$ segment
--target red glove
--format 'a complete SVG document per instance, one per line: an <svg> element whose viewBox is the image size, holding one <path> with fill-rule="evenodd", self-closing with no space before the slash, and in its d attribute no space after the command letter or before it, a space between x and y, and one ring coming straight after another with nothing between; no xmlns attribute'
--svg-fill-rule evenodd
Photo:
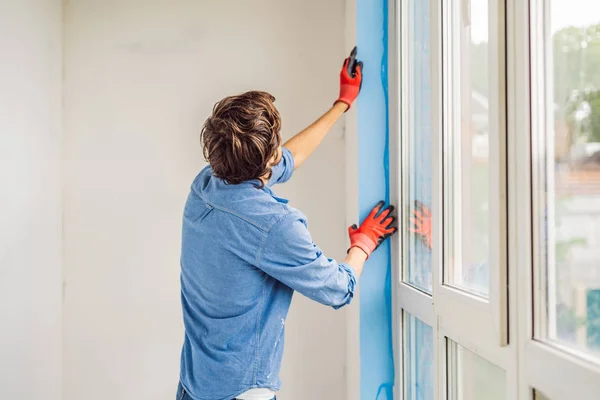
<svg viewBox="0 0 600 400"><path fill-rule="evenodd" d="M419 235L423 244L432 250L432 235L431 218L431 214L430 209L415 199L415 210L413 211L414 217L410 220L415 227L409 228L410 231Z"/></svg>
<svg viewBox="0 0 600 400"><path fill-rule="evenodd" d="M349 57L345 61L342 69L340 73L340 94L337 101L347 104L349 109L359 94L362 84L362 73L363 63L356 60L357 49L355 46Z"/></svg>
<svg viewBox="0 0 600 400"><path fill-rule="evenodd" d="M367 218L363 222L360 227L353 225L349 227L349 234L351 243L350 248L357 247L363 250L369 257L374 250L378 248L381 243L396 232L397 228L392 226L396 218L390 215L394 209L392 205L381 211L385 203L384 201L380 201L373 209Z"/></svg>

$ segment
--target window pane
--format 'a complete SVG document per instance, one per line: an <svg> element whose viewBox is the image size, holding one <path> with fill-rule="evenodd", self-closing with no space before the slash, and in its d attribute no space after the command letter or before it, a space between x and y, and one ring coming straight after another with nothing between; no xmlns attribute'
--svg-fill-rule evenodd
<svg viewBox="0 0 600 400"><path fill-rule="evenodd" d="M448 236L450 247L449 259L446 278L450 284L486 297L489 292L490 234L490 135L494 134L490 126L490 96L498 96L490 88L490 81L498 82L498 76L490 76L491 67L488 55L493 52L491 46L498 43L490 43L488 36L489 27L488 0L459 0L451 3L452 13L450 52L451 92L450 108L453 116L451 132L445 134L448 161L446 175L447 186L450 191L447 207L449 227Z"/></svg>
<svg viewBox="0 0 600 400"><path fill-rule="evenodd" d="M404 368L405 374L405 398L408 400L433 400L433 384L434 380L433 357L434 352L432 328L411 315L405 312L404 327L405 331L405 364Z"/></svg>
<svg viewBox="0 0 600 400"><path fill-rule="evenodd" d="M448 391L449 399L456 400L506 400L506 376L505 371L454 342L448 339Z"/></svg>
<svg viewBox="0 0 600 400"><path fill-rule="evenodd" d="M545 92L545 115L538 117L545 128L543 137L537 143L540 156L535 177L538 253L537 265L541 268L539 287L541 288L538 319L542 328L535 336L550 342L559 342L582 356L600 358L600 51L600 3L581 0L551 0L546 3L550 18L546 22L546 70L548 74Z"/></svg>
<svg viewBox="0 0 600 400"><path fill-rule="evenodd" d="M405 281L428 293L432 292L431 235L431 215L429 210L431 202L431 100L430 77L430 13L428 0L411 0L406 3L405 9L408 15L403 20L407 21L405 29L407 33L404 37L406 72L403 76L403 85L405 92L404 106L407 110L404 125L403 143L407 168L403 168L405 197L409 202L410 217L407 221L409 234L404 245L404 260L406 260Z"/></svg>

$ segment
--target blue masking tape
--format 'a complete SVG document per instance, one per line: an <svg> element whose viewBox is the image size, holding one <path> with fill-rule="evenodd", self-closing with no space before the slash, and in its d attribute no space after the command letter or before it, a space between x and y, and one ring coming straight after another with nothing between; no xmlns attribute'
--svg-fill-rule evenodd
<svg viewBox="0 0 600 400"><path fill-rule="evenodd" d="M358 105L359 177L359 207L362 220L380 199L389 200L389 126L388 103L387 52L388 43L387 28L387 0L357 0L357 34L358 58L364 61L364 81ZM371 256L361 278L360 307L361 400L393 400L394 371L392 325L390 242L385 242L378 251Z"/></svg>

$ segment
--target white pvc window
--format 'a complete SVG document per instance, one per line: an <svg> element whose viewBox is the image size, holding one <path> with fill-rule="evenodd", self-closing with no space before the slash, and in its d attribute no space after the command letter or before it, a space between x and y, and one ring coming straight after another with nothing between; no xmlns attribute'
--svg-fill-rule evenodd
<svg viewBox="0 0 600 400"><path fill-rule="evenodd" d="M596 399L600 396L600 290L600 247L598 226L600 215L600 111L600 95L600 3L580 0L539 0L531 2L530 42L531 86L531 157L532 243L533 272L523 275L523 281L533 288L532 310L535 318L523 333L525 342L523 358L529 383L549 400L565 398ZM555 379L561 375L560 383Z"/></svg>
<svg viewBox="0 0 600 400"><path fill-rule="evenodd" d="M540 156L536 161L536 174L534 178L536 229L537 262L540 291L537 298L539 329L535 336L548 343L563 346L576 355L593 358L600 364L600 5L592 5L598 13L589 9L590 3L574 0L553 0L546 3L548 17L544 22L544 41L547 52L543 62L546 86L538 115L546 121L543 131L538 131L536 139Z"/></svg>
<svg viewBox="0 0 600 400"><path fill-rule="evenodd" d="M449 370L452 374L448 379L448 398L454 400L505 400L507 396L506 373L495 365L482 358L449 339L448 344L448 359Z"/></svg>
<svg viewBox="0 0 600 400"><path fill-rule="evenodd" d="M442 130L443 236L444 240L443 271L440 275L438 292L448 301L464 305L463 311L475 316L479 323L474 326L477 337L483 336L502 345L507 344L506 196L506 124L505 91L505 2L498 0L459 0L442 4Z"/></svg>
<svg viewBox="0 0 600 400"><path fill-rule="evenodd" d="M432 203L432 171L431 146L432 142L431 99L431 45L430 22L430 0L405 1L402 26L404 41L402 59L406 61L402 65L403 88L402 131L406 134L402 135L402 191L407 203L409 215L403 219L403 240L402 253L404 258L402 281L430 295L433 287L432 274L432 252L433 244L431 227L432 217L431 211Z"/></svg>
<svg viewBox="0 0 600 400"><path fill-rule="evenodd" d="M437 0L390 1L390 71L390 104L393 160L392 199L401 211L401 232L394 246L394 268L397 278L395 318L400 329L395 335L398 381L403 383L395 395L406 400L459 398L477 385L468 378L478 364L490 366L490 371L505 371L517 364L515 349L508 347L507 259L506 181L505 44L505 6L501 0L463 0L452 2ZM488 378L504 389L499 398L515 399L516 379L504 373L500 375L481 376L481 382ZM475 33L471 33L471 18L477 20Z"/></svg>
<svg viewBox="0 0 600 400"><path fill-rule="evenodd" d="M600 3L583 0L390 0L390 127L392 150L392 199L401 211L402 229L394 243L395 303L395 353L399 399L454 399L559 400L600 399L600 185Z"/></svg>
<svg viewBox="0 0 600 400"><path fill-rule="evenodd" d="M405 330L404 341L405 354L404 363L404 380L406 383L404 387L404 398L411 400L422 400L433 399L435 378L434 357L434 339L433 328L408 313L404 313L404 321L403 325Z"/></svg>
<svg viewBox="0 0 600 400"><path fill-rule="evenodd" d="M444 279L445 283L485 298L489 298L490 286L490 271L492 267L492 229L497 229L491 223L498 204L492 200L493 187L499 184L494 166L494 153L500 132L492 119L498 112L493 97L498 96L492 85L498 80L499 70L491 64L496 61L489 56L497 45L498 38L493 35L490 40L490 30L491 22L488 10L488 0L461 0L448 3L447 12L448 27L445 42L447 66L446 85L448 92L446 99L448 111L446 129L444 133L445 147L444 181L447 187L445 209L447 230L448 256Z"/></svg>

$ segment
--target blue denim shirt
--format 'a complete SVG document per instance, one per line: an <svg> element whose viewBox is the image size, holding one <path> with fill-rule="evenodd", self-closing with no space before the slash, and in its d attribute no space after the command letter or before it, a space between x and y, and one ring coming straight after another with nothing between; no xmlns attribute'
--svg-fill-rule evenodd
<svg viewBox="0 0 600 400"><path fill-rule="evenodd" d="M294 169L293 157L289 150L283 149L282 160L273 169L272 177L264 188L257 188L257 181L231 185L213 176L210 167L205 168L194 180L185 208L183 221L181 267L181 293L185 330L185 335L181 359L181 382L188 394L196 400L229 400L251 388L270 388L276 391L280 389L279 373L283 351L285 322L294 290L320 303L337 308L349 303L353 296L356 279L354 271L348 266L327 258L313 242L307 227L306 217L299 211L289 206L287 200L277 197L270 188L274 184L288 182Z"/></svg>

